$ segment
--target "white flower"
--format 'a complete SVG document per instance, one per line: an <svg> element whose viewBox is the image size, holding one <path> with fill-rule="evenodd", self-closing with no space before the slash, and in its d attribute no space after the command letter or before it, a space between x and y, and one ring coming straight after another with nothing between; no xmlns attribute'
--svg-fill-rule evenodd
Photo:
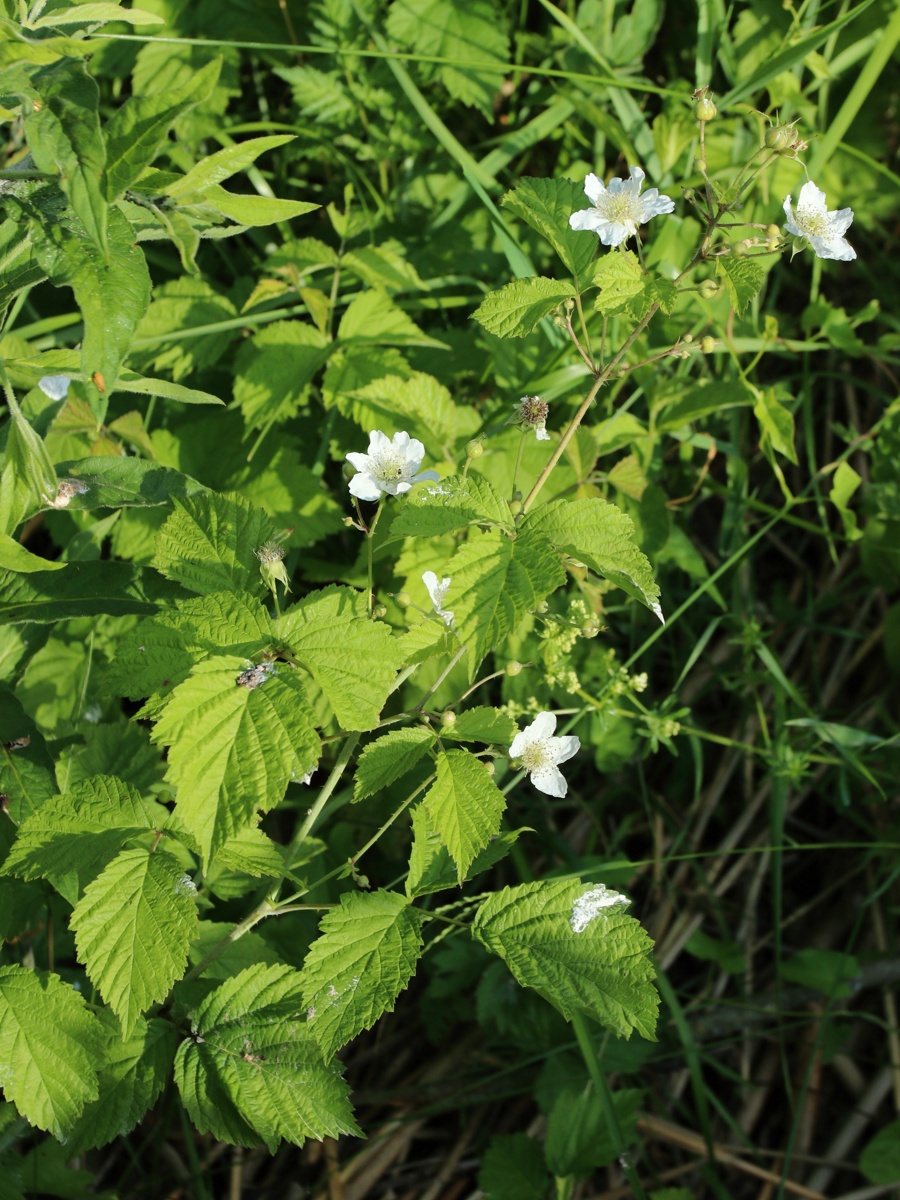
<svg viewBox="0 0 900 1200"><path fill-rule="evenodd" d="M608 189L597 176L589 173L585 179L584 190L594 207L575 212L568 218L571 229L597 232L602 244L609 246L617 246L637 233L637 226L648 222L652 217L674 212L674 201L653 188L641 195L640 190L645 174L640 168L631 166L629 179L612 178Z"/></svg>
<svg viewBox="0 0 900 1200"><path fill-rule="evenodd" d="M440 582L435 573L429 570L422 574L422 579L431 600L436 614L442 618L448 627L452 627L454 620L454 614L444 609L443 604L451 582L451 577L444 577Z"/></svg>
<svg viewBox="0 0 900 1200"><path fill-rule="evenodd" d="M567 782L557 766L574 756L580 748L580 739L573 735L558 737L553 736L556 726L556 716L545 711L539 713L527 729L518 733L510 746L509 755L511 759L521 759L523 768L528 771L535 787L546 794L563 798L567 792Z"/></svg>
<svg viewBox="0 0 900 1200"><path fill-rule="evenodd" d="M51 400L58 401L63 400L67 394L70 382L70 377L62 375L54 375L52 376L45 376L38 380L38 386Z"/></svg>
<svg viewBox="0 0 900 1200"><path fill-rule="evenodd" d="M602 913L606 909L616 908L622 906L626 907L631 903L627 897L608 888L604 884L600 884L585 893L575 901L570 918L570 925L574 933L581 933L594 918Z"/></svg>
<svg viewBox="0 0 900 1200"><path fill-rule="evenodd" d="M537 440L550 440L550 436L546 430L546 421L550 406L538 396L524 396L514 407L513 421L521 425L533 428Z"/></svg>
<svg viewBox="0 0 900 1200"><path fill-rule="evenodd" d="M381 430L374 430L370 434L368 454L351 452L345 456L358 473L349 482L350 494L362 500L377 501L384 494L398 495L409 491L413 483L425 480L439 481L437 473L431 470L419 472L425 452L423 444L404 432L396 433L391 441Z"/></svg>
<svg viewBox="0 0 900 1200"><path fill-rule="evenodd" d="M796 237L806 237L818 258L848 261L857 258L856 253L843 236L853 221L853 211L849 208L828 212L825 194L811 181L807 181L801 189L795 211L792 206L792 196L787 196L783 206L786 217L785 230Z"/></svg>

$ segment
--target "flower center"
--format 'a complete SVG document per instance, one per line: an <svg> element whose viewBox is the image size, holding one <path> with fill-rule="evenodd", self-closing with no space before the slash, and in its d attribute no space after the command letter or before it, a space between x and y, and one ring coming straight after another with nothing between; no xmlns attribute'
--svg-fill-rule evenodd
<svg viewBox="0 0 900 1200"><path fill-rule="evenodd" d="M545 745L546 744L542 741L531 744L526 748L522 756L522 761L523 765L528 772L538 771L548 765L550 761Z"/></svg>
<svg viewBox="0 0 900 1200"><path fill-rule="evenodd" d="M814 209L806 207L797 207L797 225L806 235L822 237L827 236L829 222L826 214Z"/></svg>
<svg viewBox="0 0 900 1200"><path fill-rule="evenodd" d="M405 461L393 454L385 454L377 459L374 473L377 479L385 483L392 482L403 478L405 473Z"/></svg>
<svg viewBox="0 0 900 1200"><path fill-rule="evenodd" d="M604 217L611 222L625 225L637 223L640 214L638 197L628 192L611 193L607 192L602 198L598 206Z"/></svg>

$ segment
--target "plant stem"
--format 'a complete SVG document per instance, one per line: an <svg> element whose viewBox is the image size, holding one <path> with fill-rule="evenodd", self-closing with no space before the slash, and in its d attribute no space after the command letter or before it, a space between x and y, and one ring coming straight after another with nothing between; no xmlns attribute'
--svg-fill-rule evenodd
<svg viewBox="0 0 900 1200"><path fill-rule="evenodd" d="M375 532L384 504L384 496L379 502L373 521L367 532L367 610L370 617L374 606L373 583L373 540Z"/></svg>

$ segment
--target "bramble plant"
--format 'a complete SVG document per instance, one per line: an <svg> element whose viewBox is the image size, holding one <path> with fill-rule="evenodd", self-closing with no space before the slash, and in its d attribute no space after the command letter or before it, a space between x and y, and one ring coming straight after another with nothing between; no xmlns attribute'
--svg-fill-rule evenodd
<svg viewBox="0 0 900 1200"><path fill-rule="evenodd" d="M559 801L589 766L592 720L625 722L654 751L675 752L687 708L640 700L650 681L596 641L605 628L633 622L651 638L672 610L642 546L656 454L691 451L688 425L731 405L753 410L761 450L787 497L784 461L796 462L792 409L778 386L756 384L735 343L732 324L754 305L773 264L809 248L818 259L855 259L845 235L854 216L807 178L800 127L775 121L733 168L710 167L708 144L718 112L706 88L692 98L696 142L683 189L664 195L636 161L623 177L521 177L490 212L513 278L485 293L471 314L501 364L530 344L530 393L520 397L511 373L478 402L441 378L441 340L424 332L396 297L429 292L399 240L365 241L367 194L356 185L315 201L277 198L259 168L304 133L245 130L206 152L237 75L230 55L188 59L154 83L165 56L150 38L135 63L131 94L107 118L87 56L108 53L107 22L158 23L156 13L97 3L68 8L1 2L2 103L15 153L0 177L0 306L5 317L0 376L7 407L0 499L1 738L0 911L0 1084L20 1116L80 1154L136 1127L172 1081L195 1130L246 1147L361 1134L337 1054L393 1009L426 956L450 937L470 939L572 1023L583 1048L595 1023L616 1038L655 1040L659 1001L650 935L597 867L495 886L497 864L520 856L534 790ZM32 290L51 286L75 295L78 346L44 345L40 314L29 339L15 329ZM206 251L232 255L234 287L215 288L200 269ZM630 446L610 501L599 455ZM162 248L178 257L180 277L152 286ZM259 278L241 278L244 243L265 256ZM234 337L233 396L214 386ZM707 567L681 545L681 565L711 588ZM626 1124L633 1106L625 1091L603 1101ZM285 81L308 91L310 67L285 67ZM630 410L646 388L647 421ZM213 382L202 388L181 382L197 371ZM467 103L484 105L475 74ZM405 37L397 4L392 37ZM556 399L577 384L577 404Z"/></svg>

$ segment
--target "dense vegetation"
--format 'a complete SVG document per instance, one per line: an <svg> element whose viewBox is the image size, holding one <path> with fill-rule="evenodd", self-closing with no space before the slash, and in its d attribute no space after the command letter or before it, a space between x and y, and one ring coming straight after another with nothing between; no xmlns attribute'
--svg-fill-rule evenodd
<svg viewBox="0 0 900 1200"><path fill-rule="evenodd" d="M37 1195L461 1198L885 1196L900 1183L897 819L900 527L897 4L888 0L667 4L658 0L148 0L140 5L0 0L0 107L7 139L0 177L0 449L0 1200Z"/></svg>

